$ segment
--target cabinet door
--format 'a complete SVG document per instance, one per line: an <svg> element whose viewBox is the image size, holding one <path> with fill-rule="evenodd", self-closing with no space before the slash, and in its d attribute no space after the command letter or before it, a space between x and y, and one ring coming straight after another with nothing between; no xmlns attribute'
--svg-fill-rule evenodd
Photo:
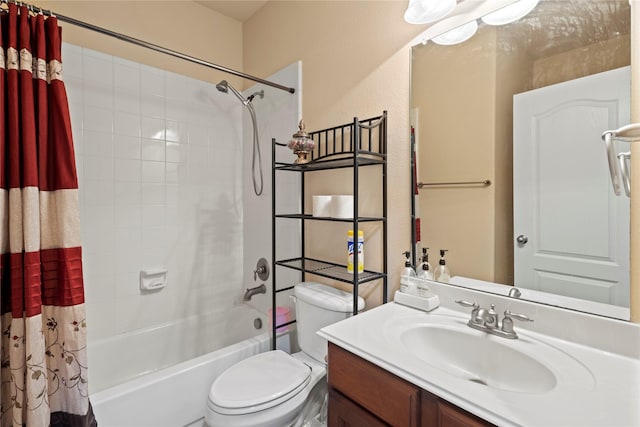
<svg viewBox="0 0 640 427"><path fill-rule="evenodd" d="M358 405L374 414L380 419L392 426L403 427L415 427L419 426L420 408L420 389L404 380L349 352L329 342L328 361L328 382L330 387L342 393Z"/></svg>
<svg viewBox="0 0 640 427"><path fill-rule="evenodd" d="M438 406L440 417L439 427L485 427L492 425L456 407L439 400L438 402Z"/></svg>
<svg viewBox="0 0 640 427"><path fill-rule="evenodd" d="M380 420L367 411L362 408L332 389L329 389L328 427L388 427L389 425Z"/></svg>
<svg viewBox="0 0 640 427"><path fill-rule="evenodd" d="M423 390L421 401L421 427L488 427L493 425L453 405L449 404L436 396Z"/></svg>

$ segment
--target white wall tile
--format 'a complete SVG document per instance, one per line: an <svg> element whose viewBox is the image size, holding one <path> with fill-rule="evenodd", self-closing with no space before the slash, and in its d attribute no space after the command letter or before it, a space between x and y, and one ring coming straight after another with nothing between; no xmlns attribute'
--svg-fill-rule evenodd
<svg viewBox="0 0 640 427"><path fill-rule="evenodd" d="M130 229L142 227L142 209L140 205L118 205L114 207L115 217L115 226L119 228L130 228Z"/></svg>
<svg viewBox="0 0 640 427"><path fill-rule="evenodd" d="M188 105L186 101L182 100L178 100L167 98L165 100L165 110L166 118L168 119L186 123L188 115Z"/></svg>
<svg viewBox="0 0 640 427"><path fill-rule="evenodd" d="M165 186L162 184L146 183L142 183L142 203L148 205L161 204L165 204Z"/></svg>
<svg viewBox="0 0 640 427"><path fill-rule="evenodd" d="M188 124L188 141L190 145L208 146L208 128L204 125L192 124Z"/></svg>
<svg viewBox="0 0 640 427"><path fill-rule="evenodd" d="M133 297L137 298L141 294L140 287L140 270L131 270L117 275L115 280L116 284L116 298L120 299L125 298Z"/></svg>
<svg viewBox="0 0 640 427"><path fill-rule="evenodd" d="M141 156L142 160L152 161L157 162L165 162L165 141L161 139L155 139L143 138L141 141Z"/></svg>
<svg viewBox="0 0 640 427"><path fill-rule="evenodd" d="M187 125L186 121L175 120L167 119L165 124L166 134L166 140L174 142L188 142L188 136Z"/></svg>
<svg viewBox="0 0 640 427"><path fill-rule="evenodd" d="M175 184L186 183L186 165L177 163L166 163L165 170L165 182L168 184Z"/></svg>
<svg viewBox="0 0 640 427"><path fill-rule="evenodd" d="M84 180L114 180L114 161L112 157L104 157L83 155L84 171ZM85 148L90 142L85 142Z"/></svg>
<svg viewBox="0 0 640 427"><path fill-rule="evenodd" d="M165 94L166 98L178 101L180 100L185 101L187 100L187 86L190 79L184 76L166 71L165 76Z"/></svg>
<svg viewBox="0 0 640 427"><path fill-rule="evenodd" d="M143 116L142 119L142 123L141 136L145 138L158 139L165 139L165 122L162 118Z"/></svg>
<svg viewBox="0 0 640 427"><path fill-rule="evenodd" d="M130 61L123 62L123 60L118 60L114 62L114 87L118 92L135 94L139 97L141 93L141 65Z"/></svg>
<svg viewBox="0 0 640 427"><path fill-rule="evenodd" d="M146 116L164 119L165 113L164 101L164 97L156 95L151 95L143 93L141 97L141 113Z"/></svg>
<svg viewBox="0 0 640 427"><path fill-rule="evenodd" d="M84 191L84 204L87 206L98 206L109 207L114 205L114 184L112 180L85 180L83 185Z"/></svg>
<svg viewBox="0 0 640 427"><path fill-rule="evenodd" d="M83 84L83 101L84 105L93 106L108 109L113 109L114 102L113 93L113 88L111 84L104 84L101 82L85 80Z"/></svg>
<svg viewBox="0 0 640 427"><path fill-rule="evenodd" d="M116 230L116 250L114 263L116 268L114 269L116 276L133 271L138 272L141 266L142 240L141 232L140 228L130 227L118 227Z"/></svg>
<svg viewBox="0 0 640 427"><path fill-rule="evenodd" d="M109 209L102 206L97 206L85 205L82 210L85 214L82 220L84 224L83 231L83 248L88 253L94 253L106 256L113 252L115 243L114 232L114 213L113 209Z"/></svg>
<svg viewBox="0 0 640 427"><path fill-rule="evenodd" d="M118 298L116 305L116 332L123 333L144 328L148 328L161 323L167 320L166 307L166 296L161 292L151 292L147 294L133 297ZM143 362L141 365L146 366Z"/></svg>
<svg viewBox="0 0 640 427"><path fill-rule="evenodd" d="M84 105L83 112L83 122L82 126L84 130L90 130L109 133L113 132L113 110L109 109L86 105Z"/></svg>
<svg viewBox="0 0 640 427"><path fill-rule="evenodd" d="M141 118L140 114L133 113L120 111L115 111L114 116L114 133L118 135L130 136L139 137L141 132Z"/></svg>
<svg viewBox="0 0 640 427"><path fill-rule="evenodd" d="M141 114L141 99L140 95L139 90L137 92L124 89L116 89L114 96L114 110L136 114Z"/></svg>
<svg viewBox="0 0 640 427"><path fill-rule="evenodd" d="M62 52L63 68L65 84L72 78L83 78L83 48L66 43L62 43Z"/></svg>
<svg viewBox="0 0 640 427"><path fill-rule="evenodd" d="M114 158L135 159L141 159L141 142L139 137L135 137L119 135L114 135Z"/></svg>
<svg viewBox="0 0 640 427"><path fill-rule="evenodd" d="M152 95L161 97L165 97L165 87L164 76L165 72L156 68L150 67L143 64L141 68L142 84L142 95Z"/></svg>
<svg viewBox="0 0 640 427"><path fill-rule="evenodd" d="M165 162L148 161L142 160L142 168L141 179L143 183L165 183ZM162 143L162 149L164 149L164 145Z"/></svg>
<svg viewBox="0 0 640 427"><path fill-rule="evenodd" d="M193 145L189 144L189 155L190 163L195 164L202 164L208 162L208 148L205 144L204 146L200 145Z"/></svg>
<svg viewBox="0 0 640 427"><path fill-rule="evenodd" d="M139 183L141 178L141 161L136 159L131 159L115 158L115 181L120 182L135 182Z"/></svg>
<svg viewBox="0 0 640 427"><path fill-rule="evenodd" d="M182 143L167 141L166 144L166 161L169 163L186 163L188 160L188 145Z"/></svg>
<svg viewBox="0 0 640 427"><path fill-rule="evenodd" d="M162 261L163 266L166 262L164 259L166 253L167 241L166 234L166 230L164 226L161 227L147 227L143 228L142 237L143 259L143 263L144 263L146 251L147 249L156 250L163 250ZM153 262L157 264L157 261Z"/></svg>
<svg viewBox="0 0 640 427"><path fill-rule="evenodd" d="M111 133L103 132L99 132L88 130L83 130L83 139L88 142L85 150L83 146L83 154L88 156L111 157L113 156L113 144L112 139L113 137Z"/></svg>
<svg viewBox="0 0 640 427"><path fill-rule="evenodd" d="M116 206L142 205L142 197L141 184L139 180L136 182L114 182L114 197Z"/></svg>
<svg viewBox="0 0 640 427"><path fill-rule="evenodd" d="M152 246L145 246L143 241L142 264L142 269L164 269L167 262L167 254L168 252L166 247Z"/></svg>
<svg viewBox="0 0 640 427"><path fill-rule="evenodd" d="M165 205L143 205L142 210L142 221L145 228L152 227L156 228L165 226ZM144 232L143 237L144 239Z"/></svg>
<svg viewBox="0 0 640 427"><path fill-rule="evenodd" d="M108 87L113 87L113 60L111 56L87 49L86 48L83 65L83 76L85 83L96 83Z"/></svg>
<svg viewBox="0 0 640 427"><path fill-rule="evenodd" d="M87 319L87 338L88 342L95 342L101 339L112 337L116 332L115 322L113 321L115 318L115 303L112 299L108 301L102 301L94 303L86 303L85 307ZM91 286L90 283L85 283L85 288ZM92 360L91 354L89 354L89 359Z"/></svg>

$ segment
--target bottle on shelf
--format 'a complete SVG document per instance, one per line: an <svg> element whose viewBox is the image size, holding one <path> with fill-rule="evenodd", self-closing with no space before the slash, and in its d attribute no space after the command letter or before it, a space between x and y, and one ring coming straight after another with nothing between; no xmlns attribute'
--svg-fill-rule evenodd
<svg viewBox="0 0 640 427"><path fill-rule="evenodd" d="M364 270L364 236L362 230L358 230L357 236L357 245L354 241L354 230L348 230L347 235L347 269L348 273L354 273L354 252L357 251L358 255L358 264L357 269L358 273L362 273Z"/></svg>
<svg viewBox="0 0 640 427"><path fill-rule="evenodd" d="M446 264L445 255L448 250L444 249L440 249L440 257L439 264L434 273L434 277L436 281L444 283L449 283L450 277L450 273L449 269Z"/></svg>

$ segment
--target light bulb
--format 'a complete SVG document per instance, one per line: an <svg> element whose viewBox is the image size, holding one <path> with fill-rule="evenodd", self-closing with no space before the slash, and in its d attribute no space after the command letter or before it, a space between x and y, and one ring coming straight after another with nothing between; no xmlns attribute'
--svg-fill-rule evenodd
<svg viewBox="0 0 640 427"><path fill-rule="evenodd" d="M536 7L540 0L520 0L516 2L489 14L483 17L482 18L483 22L489 25L503 25L514 22L522 18L532 11Z"/></svg>
<svg viewBox="0 0 640 427"><path fill-rule="evenodd" d="M442 45L453 45L461 43L467 40L473 36L476 32L478 28L477 20L475 20L468 23L455 28L449 31L431 39L431 41L437 44Z"/></svg>
<svg viewBox="0 0 640 427"><path fill-rule="evenodd" d="M410 0L408 7L404 15L404 18L407 23L414 24L424 24L436 21L448 15L456 6L456 0Z"/></svg>

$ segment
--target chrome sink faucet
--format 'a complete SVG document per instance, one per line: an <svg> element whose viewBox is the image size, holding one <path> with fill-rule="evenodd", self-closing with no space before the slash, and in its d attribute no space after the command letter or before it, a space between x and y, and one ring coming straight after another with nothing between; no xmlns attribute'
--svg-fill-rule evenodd
<svg viewBox="0 0 640 427"><path fill-rule="evenodd" d="M477 303L460 300L455 300L456 303L463 306L472 308L470 319L467 324L469 327L498 336L510 339L517 339L518 337L513 327L513 318L522 321L533 321L533 319L521 314L512 313L509 309L505 310L503 318L501 322L498 314L495 310L495 305L492 303L489 309L481 308Z"/></svg>

